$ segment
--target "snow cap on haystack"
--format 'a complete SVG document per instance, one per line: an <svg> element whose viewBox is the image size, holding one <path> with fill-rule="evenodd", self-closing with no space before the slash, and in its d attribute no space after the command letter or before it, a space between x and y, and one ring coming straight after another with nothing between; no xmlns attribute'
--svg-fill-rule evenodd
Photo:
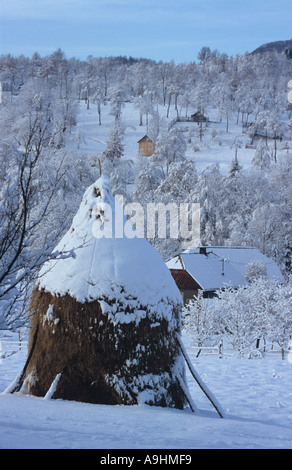
<svg viewBox="0 0 292 470"><path fill-rule="evenodd" d="M172 277L156 250L144 239L137 236L130 238L123 236L123 228L127 221L121 209L110 192L110 182L108 176L103 176L86 190L82 202L70 228L56 248L57 251L74 250L77 256L51 262L43 267L40 278L40 288L58 296L68 294L80 302L90 301L94 299L116 299L117 295L123 298L121 291L136 297L144 305L159 307L162 316L168 315L164 305L181 303L180 293L172 281ZM112 237L97 238L95 235L100 225L109 225L110 218L112 222Z"/></svg>
<svg viewBox="0 0 292 470"><path fill-rule="evenodd" d="M53 397L98 403L121 404L136 404L141 402L155 405L182 408L186 401L184 370L184 363L177 340L180 329L181 296L168 269L154 248L145 239L138 237L128 238L121 235L127 221L110 192L109 177L103 176L86 190L82 202L70 228L58 245L55 250L74 250L76 256L48 262L42 268L39 285L35 288L31 304L32 324L25 384L26 392L44 397L56 379ZM112 238L93 236L111 221Z"/></svg>

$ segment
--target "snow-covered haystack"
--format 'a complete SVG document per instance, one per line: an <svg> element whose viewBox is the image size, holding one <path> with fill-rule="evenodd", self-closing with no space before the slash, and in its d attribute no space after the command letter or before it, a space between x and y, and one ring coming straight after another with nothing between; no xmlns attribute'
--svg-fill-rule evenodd
<svg viewBox="0 0 292 470"><path fill-rule="evenodd" d="M168 269L154 248L144 238L123 236L124 224L129 224L110 192L110 184L107 176L103 176L87 189L71 227L55 250L74 250L77 256L49 262L42 269L39 285L34 290L31 306L32 321L28 355L28 365L25 372L25 392L38 396L44 396L49 392L52 398L108 404L133 404L142 403L179 408L183 408L187 398L184 364L177 337L180 332L180 319L181 297ZM107 237L100 237L101 230L108 230Z"/></svg>

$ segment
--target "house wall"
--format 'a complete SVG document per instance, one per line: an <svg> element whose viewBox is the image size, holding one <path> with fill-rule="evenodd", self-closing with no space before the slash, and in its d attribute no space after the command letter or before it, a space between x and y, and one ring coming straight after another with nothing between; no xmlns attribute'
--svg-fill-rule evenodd
<svg viewBox="0 0 292 470"><path fill-rule="evenodd" d="M198 295L198 290L180 290L182 297L184 305L190 300L194 298L193 297Z"/></svg>
<svg viewBox="0 0 292 470"><path fill-rule="evenodd" d="M140 155L149 156L153 155L154 151L154 142L150 139L145 139L139 143L139 153Z"/></svg>
<svg viewBox="0 0 292 470"><path fill-rule="evenodd" d="M199 291L197 290L180 290L180 294L181 293L184 305L190 300L194 298L194 296L197 297ZM203 292L203 298L207 298L209 299L216 298L217 296L216 291L207 291Z"/></svg>

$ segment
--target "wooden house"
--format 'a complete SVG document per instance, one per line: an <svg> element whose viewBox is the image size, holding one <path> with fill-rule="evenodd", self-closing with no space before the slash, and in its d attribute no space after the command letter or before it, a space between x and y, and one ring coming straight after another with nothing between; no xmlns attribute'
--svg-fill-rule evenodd
<svg viewBox="0 0 292 470"><path fill-rule="evenodd" d="M191 115L191 121L194 122L201 123L206 122L208 121L207 117L206 117L199 111Z"/></svg>
<svg viewBox="0 0 292 470"><path fill-rule="evenodd" d="M147 135L146 134L143 138L138 141L139 147L139 155L148 156L149 156L153 155L155 148L155 144L153 140Z"/></svg>
<svg viewBox="0 0 292 470"><path fill-rule="evenodd" d="M199 290L203 290L203 298L212 298L216 296L216 292L229 286L235 288L249 284L249 278L248 274L251 264L255 263L264 269L266 278L275 279L280 282L284 281L283 277L276 263L255 248L247 247L198 247L198 248L187 250L177 255L166 263L181 293L184 303L196 296Z"/></svg>

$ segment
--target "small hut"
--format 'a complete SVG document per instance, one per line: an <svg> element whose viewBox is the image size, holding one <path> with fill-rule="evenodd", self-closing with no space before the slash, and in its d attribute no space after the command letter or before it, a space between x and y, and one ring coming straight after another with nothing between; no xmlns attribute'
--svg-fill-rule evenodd
<svg viewBox="0 0 292 470"><path fill-rule="evenodd" d="M49 393L51 398L106 404L136 404L143 403L182 409L187 402L188 391L185 382L184 360L179 344L181 296L168 269L154 248L145 239L137 237L134 231L129 239L121 231L127 221L110 192L109 178L103 176L86 190L82 202L70 228L58 245L55 250L74 250L76 256L48 262L42 267L39 284L35 287L31 302L31 325L27 365L25 369L24 385L26 393L43 397Z"/></svg>
<svg viewBox="0 0 292 470"><path fill-rule="evenodd" d="M199 111L191 115L191 121L193 122L197 122L198 124L201 123L206 122L208 121L207 117L206 117Z"/></svg>
<svg viewBox="0 0 292 470"><path fill-rule="evenodd" d="M155 148L155 144L153 140L147 135L146 135L136 143L140 144L139 145L139 155L148 156L152 156L154 152Z"/></svg>

